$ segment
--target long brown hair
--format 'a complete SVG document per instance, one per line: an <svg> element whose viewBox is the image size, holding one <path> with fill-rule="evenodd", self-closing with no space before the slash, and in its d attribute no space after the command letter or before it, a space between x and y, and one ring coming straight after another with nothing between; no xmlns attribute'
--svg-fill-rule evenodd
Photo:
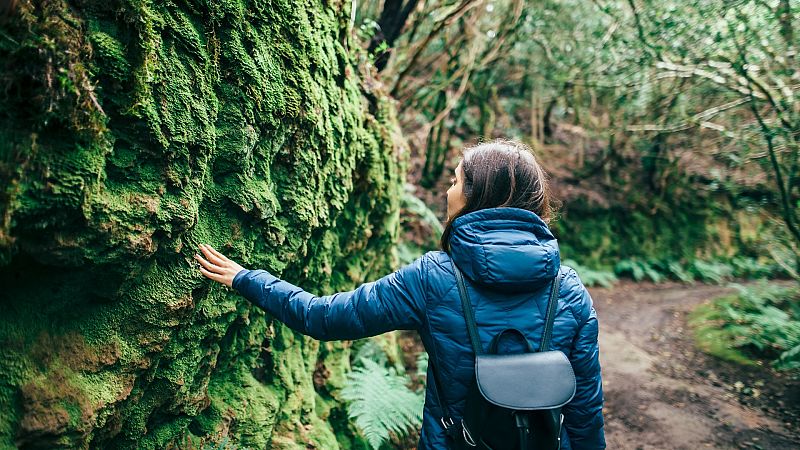
<svg viewBox="0 0 800 450"><path fill-rule="evenodd" d="M549 190L547 175L534 156L532 150L520 142L509 140L494 140L465 149L462 154L463 186L466 202L465 206L446 222L440 242L441 249L449 253L449 241L452 231L452 223L459 217L478 210L497 207L513 207L527 210L535 213L547 224L554 214L554 203Z"/></svg>

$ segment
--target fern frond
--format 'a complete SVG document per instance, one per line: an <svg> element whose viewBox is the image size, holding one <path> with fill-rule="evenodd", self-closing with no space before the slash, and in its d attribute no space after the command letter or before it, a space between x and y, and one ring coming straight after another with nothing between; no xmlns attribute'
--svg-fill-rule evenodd
<svg viewBox="0 0 800 450"><path fill-rule="evenodd" d="M580 279L585 286L593 286L612 287L618 280L614 272L607 270L589 268L591 267L584 266L573 260L568 260L561 262L565 266L570 267L576 271Z"/></svg>
<svg viewBox="0 0 800 450"><path fill-rule="evenodd" d="M390 438L390 432L402 437L412 428L418 428L421 424L424 398L406 387L407 378L391 374L386 368L371 360L363 359L363 367L357 367L348 376L348 382L341 392L342 398L348 402L348 415L364 435L371 446L376 450Z"/></svg>

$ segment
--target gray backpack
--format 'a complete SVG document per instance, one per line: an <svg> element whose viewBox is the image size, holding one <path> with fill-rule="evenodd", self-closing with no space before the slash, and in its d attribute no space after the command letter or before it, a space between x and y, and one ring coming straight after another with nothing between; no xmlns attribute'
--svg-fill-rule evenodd
<svg viewBox="0 0 800 450"><path fill-rule="evenodd" d="M467 395L463 416L458 422L450 413L450 409L441 399L441 383L436 367L432 367L437 397L444 413L440 421L445 429L449 448L454 449L519 450L556 450L560 448L563 419L560 409L574 397L576 386L575 377L569 360L563 352L549 350L560 285L560 275L554 277L548 304L545 326L540 348L534 352L523 333L516 329L507 329L495 335L486 353L480 342L471 302L460 270L453 264L465 319L472 346L475 353L475 375ZM497 354L497 348L502 337L512 333L519 335L528 346L527 353Z"/></svg>

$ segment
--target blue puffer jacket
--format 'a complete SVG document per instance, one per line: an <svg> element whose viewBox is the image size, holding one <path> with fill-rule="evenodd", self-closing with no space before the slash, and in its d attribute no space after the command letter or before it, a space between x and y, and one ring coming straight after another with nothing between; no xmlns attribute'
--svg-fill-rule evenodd
<svg viewBox="0 0 800 450"><path fill-rule="evenodd" d="M442 400L449 404L456 422L460 419L468 387L474 372L474 353L470 344L452 266L453 261L465 275L482 343L486 346L496 334L507 328L516 328L523 332L534 349L541 339L550 284L557 271L562 278L551 347L562 351L570 358L577 380L577 391L573 400L563 408L565 426L562 440L564 449L605 449L602 412L603 398L598 347L598 323L590 296L573 269L561 267L557 242L545 223L535 213L515 208L491 208L470 213L456 219L453 224L450 255L440 251L429 252L407 266L374 282L366 283L352 291L317 297L262 270L240 271L232 284L242 295L293 329L321 340L358 339L397 329L417 330L429 355L428 380L433 380L430 365L437 364L442 382ZM426 397L419 449L446 449L445 436L441 423L442 411L435 395L435 383L429 382ZM514 341L505 344L507 351Z"/></svg>

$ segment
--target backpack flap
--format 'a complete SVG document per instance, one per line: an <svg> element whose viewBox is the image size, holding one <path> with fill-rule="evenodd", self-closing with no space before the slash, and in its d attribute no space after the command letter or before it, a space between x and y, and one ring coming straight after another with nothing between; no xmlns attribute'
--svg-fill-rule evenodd
<svg viewBox="0 0 800 450"><path fill-rule="evenodd" d="M547 351L545 352L510 354L483 354L477 356L475 368L477 385L482 396L491 403L505 408L521 410L536 410L558 408L568 403L576 393L576 383L573 369L566 355L560 351Z"/></svg>

